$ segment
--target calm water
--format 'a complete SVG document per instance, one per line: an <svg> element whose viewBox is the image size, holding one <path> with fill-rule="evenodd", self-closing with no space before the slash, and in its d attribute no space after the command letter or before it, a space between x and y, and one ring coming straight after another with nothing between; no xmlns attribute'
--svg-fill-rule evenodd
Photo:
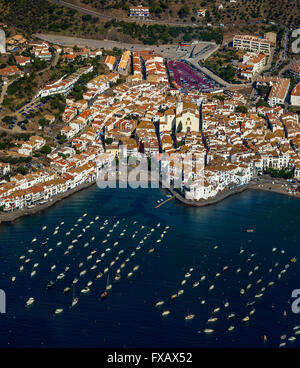
<svg viewBox="0 0 300 368"><path fill-rule="evenodd" d="M286 340L287 346L300 347L300 335L295 335L294 327L300 324L300 316L291 312L291 294L293 289L300 288L300 253L299 200L275 194L258 192L247 192L206 208L188 208L173 200L154 210L157 201L168 195L161 189L119 190L100 190L95 186L62 201L41 214L19 220L15 224L0 226L0 288L5 290L7 299L7 314L0 314L1 325L0 346L23 347L261 347L277 347L283 334L297 338L293 343ZM106 301L98 297L105 289L108 274L99 279L95 277L107 267L112 288ZM75 277L79 278L74 291L80 302L71 310L72 290L64 295L64 287L71 286ZM46 289L47 284L65 270L66 265L70 267L62 280L57 281L51 289ZM92 280L89 294L84 295L79 292ZM121 280L114 281L117 268L121 268ZM36 299L32 306L24 307L30 296ZM181 289L185 292L172 301L171 296ZM137 264L140 268L130 277L126 276ZM191 321L184 320L188 312L196 315ZM63 308L63 314L54 316L55 308ZM248 322L240 321L255 309ZM202 332L208 328L215 330L210 335ZM163 300L165 305L154 307L158 300ZM161 312L170 310L170 315L162 317ZM88 270L84 276L78 277L81 270ZM218 318L214 323L206 322L210 318ZM299 259L296 263L289 262L292 257ZM190 278L184 276L193 267ZM34 277L29 276L34 269L38 272ZM277 278L288 263L289 268ZM236 327L230 332L226 331L230 325ZM245 229L254 229L254 233L247 233ZM16 281L12 284L11 277L16 275ZM198 287L192 287L196 281L200 281ZM267 343L263 342L263 335L267 335ZM20 265L24 265L24 271L19 271ZM93 250L98 251L87 259ZM270 281L274 282L274 286L267 286ZM246 290L244 294L239 293L242 288ZM58 225L58 234L53 234ZM254 296L263 293L259 299ZM234 312L234 318L227 319ZM65 234L73 228L69 236ZM55 264L55 270L49 270ZM125 261L125 268L120 267ZM65 253L70 245L69 253Z"/></svg>

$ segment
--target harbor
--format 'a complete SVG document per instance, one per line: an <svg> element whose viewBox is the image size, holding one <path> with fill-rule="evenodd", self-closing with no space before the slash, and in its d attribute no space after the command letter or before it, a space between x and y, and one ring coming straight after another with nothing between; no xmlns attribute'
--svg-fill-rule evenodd
<svg viewBox="0 0 300 368"><path fill-rule="evenodd" d="M68 347L95 346L143 347L155 342L161 347L175 346L230 347L258 347L299 346L297 316L291 312L291 292L297 285L299 252L296 245L299 240L297 225L297 214L298 201L289 197L260 191L247 191L212 206L200 208L181 205L163 189L114 189L100 190L94 185L34 216L25 217L14 223L0 226L2 287L6 292L8 300L7 313L3 317L3 333L0 339L0 346L63 347L68 335ZM287 218L283 243L282 228L278 211ZM9 241L13 233L17 246L11 249ZM128 328L135 333L128 336ZM160 206L156 212L153 207Z"/></svg>

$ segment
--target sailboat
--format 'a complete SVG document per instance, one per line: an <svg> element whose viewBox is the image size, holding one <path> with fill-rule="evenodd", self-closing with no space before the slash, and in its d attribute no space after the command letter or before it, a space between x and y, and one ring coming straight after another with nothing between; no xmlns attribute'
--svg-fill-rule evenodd
<svg viewBox="0 0 300 368"><path fill-rule="evenodd" d="M75 287L73 287L73 296L72 303L71 307L73 307L78 303L79 299L80 298L75 297Z"/></svg>
<svg viewBox="0 0 300 368"><path fill-rule="evenodd" d="M106 298L108 294L107 290L111 289L112 286L109 284L109 275L108 275L106 284L106 288L105 290L101 295L101 299L105 299Z"/></svg>

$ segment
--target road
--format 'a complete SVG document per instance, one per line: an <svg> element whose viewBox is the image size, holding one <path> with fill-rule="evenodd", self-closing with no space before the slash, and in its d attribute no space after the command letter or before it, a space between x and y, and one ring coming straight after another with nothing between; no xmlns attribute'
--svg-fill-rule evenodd
<svg viewBox="0 0 300 368"><path fill-rule="evenodd" d="M174 44L162 45L158 46L152 45L137 44L118 42L119 41L106 40L86 39L66 36L47 34L42 34L38 33L33 35L33 36L51 43L58 44L62 46L83 46L94 49L103 49L112 50L114 47L122 49L127 49L133 51L151 50L155 52L162 53L165 58L178 58L177 52L178 44Z"/></svg>
<svg viewBox="0 0 300 368"><path fill-rule="evenodd" d="M285 26L284 34L281 41L281 45L282 49L280 52L279 57L274 67L269 70L270 73L276 72L283 63L288 60L288 54L287 56L288 51L289 33L289 29L286 27Z"/></svg>

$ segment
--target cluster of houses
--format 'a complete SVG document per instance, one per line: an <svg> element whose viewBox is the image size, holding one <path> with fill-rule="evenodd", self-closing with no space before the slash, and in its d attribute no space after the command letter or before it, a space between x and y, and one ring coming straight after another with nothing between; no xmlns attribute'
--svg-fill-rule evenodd
<svg viewBox="0 0 300 368"><path fill-rule="evenodd" d="M125 83L115 84L119 77L118 73L111 73L97 76L88 82L82 100L77 101L67 98L66 105L62 118L66 125L59 132L67 138L67 143L59 150L54 150L48 155L49 167L24 176L19 174L12 177L10 181L0 183L0 205L7 211L28 207L51 200L56 195L75 188L80 184L94 182L99 172L112 164L116 157L125 152L131 157L141 153L150 158L161 160L161 169L165 179L172 184L176 184L188 199L197 200L212 198L224 191L249 183L255 174L269 168L294 170L295 177L300 180L300 127L298 114L285 112L281 105L289 86L289 79L273 77L256 79L258 84L267 84L271 86L269 107L253 107L246 113L240 112L239 106L245 106L247 102L242 94L236 92L231 96L221 100L212 93L206 93L194 90L183 94L178 90L170 88L164 60L160 55L147 51L124 52L116 71L128 76ZM67 93L82 74L91 71L88 67L79 70L73 75L43 88L41 96L56 93ZM17 148L19 155L31 155L33 151L41 148L46 142L43 138L34 136ZM245 62L255 62L255 56L249 53ZM0 165L0 170L7 172L11 169ZM166 154L169 159L163 160Z"/></svg>
<svg viewBox="0 0 300 368"><path fill-rule="evenodd" d="M88 67L83 67L79 69L74 73L66 77L64 77L64 76L54 83L48 84L42 88L41 88L36 97L41 97L41 98L57 94L66 95L67 95L74 86L74 85L82 75L90 72L93 70L93 66L86 66Z"/></svg>

